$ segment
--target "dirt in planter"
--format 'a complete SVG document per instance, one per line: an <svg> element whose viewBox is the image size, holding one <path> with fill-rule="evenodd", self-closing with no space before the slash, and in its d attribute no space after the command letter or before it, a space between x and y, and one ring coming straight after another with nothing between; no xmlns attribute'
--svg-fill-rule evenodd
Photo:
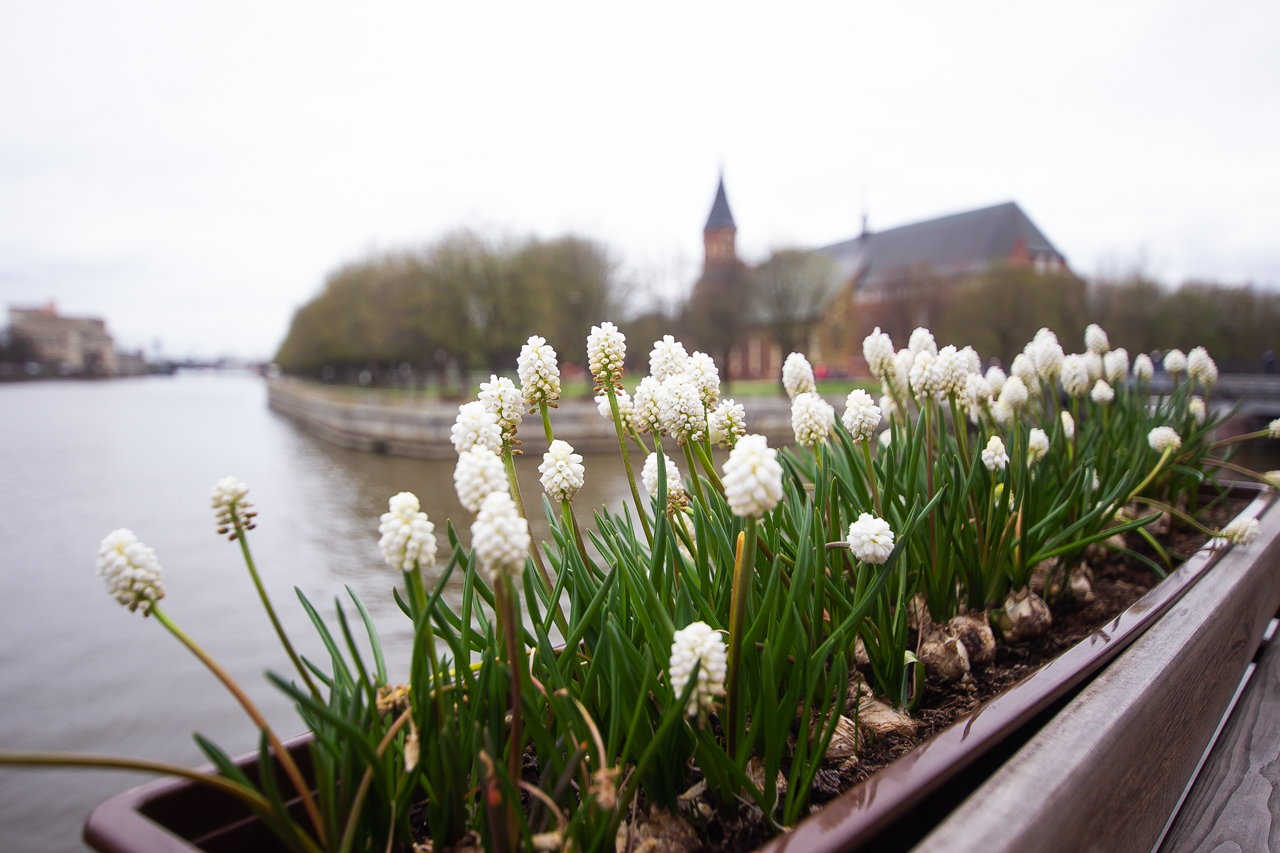
<svg viewBox="0 0 1280 853"><path fill-rule="evenodd" d="M1143 561L1106 549L1089 561L1094 575L1091 601L1079 602L1067 595L1051 605L1053 622L1049 631L1038 639L1016 643L998 642L994 664L972 672L964 683L944 684L928 678L920 709L912 717L919 725L914 735L885 734L868 741L854 761L831 761L817 773L809 801L816 808L840 795L938 734L958 719L1010 689L1127 609L1162 579ZM744 805L728 818L716 809L706 793L687 802L686 819L695 826L702 843L697 853L731 853L754 850L772 836L756 808ZM1178 563L1202 547L1209 538L1197 531L1179 526L1159 539ZM1201 521L1210 528L1223 526L1249 503L1248 499L1232 498L1207 511ZM1161 564L1161 558L1138 533L1126 535L1126 547ZM536 766L528 767L534 756L526 755L526 775L536 782ZM425 823L415 822L415 834L427 835ZM646 806L640 793L637 804L642 812ZM781 771L785 777L789 769L784 761ZM419 810L418 821L426 816Z"/></svg>

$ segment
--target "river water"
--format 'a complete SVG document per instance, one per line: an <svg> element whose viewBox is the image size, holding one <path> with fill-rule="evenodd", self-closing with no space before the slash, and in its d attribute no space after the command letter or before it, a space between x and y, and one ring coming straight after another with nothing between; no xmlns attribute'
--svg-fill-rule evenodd
<svg viewBox="0 0 1280 853"><path fill-rule="evenodd" d="M379 627L392 677L405 676L411 644L411 627L390 596L399 574L385 567L377 547L377 524L390 496L404 489L418 494L446 550L443 521L451 517L466 542L471 516L457 502L452 481L453 463L380 456L337 448L308 435L267 409L265 385L255 376L232 373L181 373L174 377L0 385L0 573L6 605L0 623L0 748L94 752L143 757L192 765L204 762L190 735L197 730L234 754L256 748L256 731L210 674L154 620L126 611L107 596L93 569L100 538L117 527L128 527L155 550L164 571L166 612L232 673L284 737L305 730L288 701L262 678L266 668L286 675L291 671L255 593L235 545L216 535L208 495L212 483L231 473L248 483L259 517L249 540L269 593L299 651L324 666L328 660L292 590L297 585L332 623L335 599L348 584L365 601ZM0 831L5 851L83 851L79 831L95 804L151 777L118 771L0 769ZM620 459L587 457L587 483L575 502L582 525L601 503L618 510L629 493ZM539 509L536 459L519 461L521 483L540 541L549 538Z"/></svg>

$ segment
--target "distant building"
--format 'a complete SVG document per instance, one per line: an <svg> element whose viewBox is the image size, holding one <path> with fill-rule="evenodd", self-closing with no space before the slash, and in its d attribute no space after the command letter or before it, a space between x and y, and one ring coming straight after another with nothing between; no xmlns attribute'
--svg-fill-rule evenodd
<svg viewBox="0 0 1280 853"><path fill-rule="evenodd" d="M835 374L866 373L861 353L862 338L878 324L903 346L912 329L936 322L957 286L995 267L1026 267L1041 273L1069 271L1066 260L1014 201L877 232L865 227L858 237L814 250L832 258L835 274L822 318L811 331L807 355L815 366ZM746 311L747 320L727 358L730 375L735 378L777 377L786 354L778 351L758 309ZM742 265L736 254L736 228L721 179L704 232L704 280L723 276ZM748 297L745 288L739 291L741 299Z"/></svg>
<svg viewBox="0 0 1280 853"><path fill-rule="evenodd" d="M113 340L106 330L104 320L96 318L72 318L58 315L55 304L51 302L45 306L31 309L11 307L9 311L10 336L20 336L30 343L40 363L55 366L60 373L70 375L114 376L119 374L119 365Z"/></svg>

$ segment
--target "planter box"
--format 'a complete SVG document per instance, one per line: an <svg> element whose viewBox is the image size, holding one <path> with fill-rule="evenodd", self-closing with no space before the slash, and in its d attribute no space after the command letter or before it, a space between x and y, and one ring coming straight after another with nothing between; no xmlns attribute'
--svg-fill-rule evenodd
<svg viewBox="0 0 1280 853"><path fill-rule="evenodd" d="M1232 566L1223 581L1234 590L1247 578L1243 601L1264 616L1228 632L1240 668L1221 667L1212 680L1215 691L1210 702L1182 702L1182 716L1205 720L1192 737L1167 743L1164 751L1189 749L1187 772L1163 787L1174 792L1167 811L1159 813L1156 834L1142 849L1150 849L1182 791L1254 648L1236 634L1258 634L1280 603L1280 573L1268 570L1280 557L1280 513L1272 512L1264 520L1262 537L1248 549L1200 550L1126 611L1013 688L968 715L762 847L759 853L856 851L925 798L1098 671L1138 639L1172 609L1212 567L1225 560ZM1037 741L1081 718L1097 732L1117 721L1108 697L1090 698L1097 684L1166 683L1183 673L1166 675L1161 667L1176 668L1171 660L1129 662L1126 656L1068 706L1010 764L998 772L930 837L938 850L1045 850L1038 827L1028 827L1025 815L1036 814L1033 805L1043 795L1043 813L1067 822L1092 813L1075 801L1115 801L1123 794L1110 779L1118 767L1133 767L1130 785L1147 786L1149 761L1131 746L1115 758L1076 751L1074 765L1056 751L1041 759L1055 784L1031 773L1009 771ZM190 853L197 851L276 851L280 848L246 808L233 799L184 780L162 779L120 794L99 806L86 820L85 841L101 853ZM1275 494L1251 485L1238 485L1234 495L1254 498L1239 517L1262 517ZM308 735L287 742L305 775L309 770ZM1141 729L1149 725L1133 702L1120 724ZM1011 823L1028 829L1021 846L1001 843ZM1230 610L1209 625L1224 630L1237 611ZM256 753L236 760L253 776ZM1163 739L1168 729L1150 728L1146 740ZM1217 597L1197 606L1213 615ZM1067 850L1089 849L1089 842L1052 848ZM998 820L988 801L992 796L1003 809ZM1070 775L1072 771L1090 770L1087 780ZM1098 849L1140 849L1123 843ZM1015 821L1005 812L1022 812L1024 819ZM1149 708L1153 716L1170 709L1162 706Z"/></svg>

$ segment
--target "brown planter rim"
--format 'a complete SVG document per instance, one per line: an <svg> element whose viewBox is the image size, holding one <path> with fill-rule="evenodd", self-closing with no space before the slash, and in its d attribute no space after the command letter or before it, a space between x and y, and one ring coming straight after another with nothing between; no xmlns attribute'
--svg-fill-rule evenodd
<svg viewBox="0 0 1280 853"><path fill-rule="evenodd" d="M1223 551L1211 551L1205 546L1120 615L1009 690L950 725L939 734L832 801L785 833L757 849L757 853L840 853L856 850L1059 698L1107 664L1172 607L1217 562ZM85 820L84 842L100 853L203 853L199 843L223 836L250 820L244 807L226 822L185 838L171 827L187 822L180 810L201 793L196 782L168 776L139 786L104 801ZM1259 517L1271 504L1276 492L1253 483L1235 483L1231 496L1254 498L1236 518ZM313 738L306 733L286 741L285 746L301 760ZM252 772L257 760L257 752L236 756L236 764ZM199 769L214 772L210 764Z"/></svg>

